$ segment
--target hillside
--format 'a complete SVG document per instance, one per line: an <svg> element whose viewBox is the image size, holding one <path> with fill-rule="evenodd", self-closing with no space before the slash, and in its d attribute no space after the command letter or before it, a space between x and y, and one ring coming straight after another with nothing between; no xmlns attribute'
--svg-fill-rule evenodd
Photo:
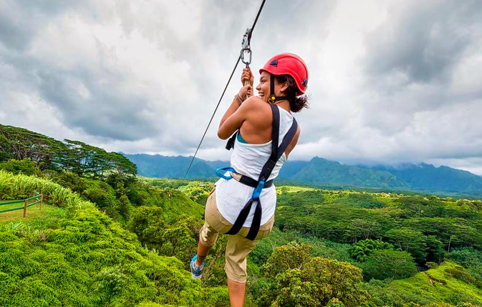
<svg viewBox="0 0 482 307"><path fill-rule="evenodd" d="M0 214L0 292L8 294L0 296L0 306L228 306L223 255L227 237L222 236L210 254L202 282L191 280L188 265L196 246L195 238L201 224L202 204L212 187L212 182L143 178L133 181L114 176L102 181L82 178L60 173L56 179L61 185L50 180L0 171L0 199L15 199L36 190L45 194L46 203L42 214L35 214L28 219ZM433 306L476 306L482 304L482 286L478 280L482 277L481 224L482 202L447 198L408 196L395 194L324 190L281 185L278 189L279 201L275 227L270 236L259 243L249 257L248 266L250 284L246 306L271 306L275 301L278 306L324 306L342 302L346 306L402 306L410 302ZM432 269L417 274L416 265L422 266L427 263ZM418 294L418 288L425 288L423 296Z"/></svg>
<svg viewBox="0 0 482 307"><path fill-rule="evenodd" d="M199 282L192 279L184 264L175 257L160 256L155 251L142 247L135 234L125 229L121 225L96 209L92 203L82 200L75 194L66 189L47 180L33 178L21 175L13 176L0 171L0 190L5 197L5 188L14 182L20 189L16 192L14 188L11 194L30 192L36 190L44 193L46 198L59 205L61 210L52 211L47 210L45 214L30 220L20 218L0 219L0 306L35 306L132 306L140 304L146 306L184 305L188 302L197 306L227 306L226 290L214 288L203 289Z"/></svg>
<svg viewBox="0 0 482 307"><path fill-rule="evenodd" d="M140 306L144 307L177 306L228 306L224 258L227 236L221 235L209 255L201 282L191 280L188 263L195 252L206 199L213 188L213 182L138 177L116 163L128 164L117 155L73 140L54 144L41 135L31 135L25 130L7 127L3 144L21 154L21 161L4 156L0 164L0 219L0 306ZM259 242L248 258L248 288L245 301L247 307L336 306L392 306L469 307L482 305L482 204L481 200L385 192L371 193L347 189L324 189L278 184L275 226L269 236ZM318 180L323 169L332 175L322 180L340 180L342 174L349 174L351 182L384 182L385 186L402 184L387 170L368 170L362 167L350 167L315 157L311 162L295 164L287 169L288 173ZM35 206L28 209L27 218L22 218L22 210L11 211L10 200L21 200L41 192L45 202L41 211ZM199 174L224 162L200 162ZM74 167L65 169L58 167L60 162ZM69 164L69 159L79 159L76 164Z"/></svg>
<svg viewBox="0 0 482 307"><path fill-rule="evenodd" d="M210 288L202 288L200 283L191 279L190 274L183 263L175 257L163 256L140 245L136 235L95 208L93 204L80 198L69 190L47 180L18 175L16 176L0 171L0 195L5 197L7 186L12 197L19 193L38 191L43 193L48 201L46 207L56 202L61 210L47 210L43 215L33 219L11 218L4 220L0 214L0 306L38 307L65 306L164 306L170 305L228 306L226 289Z"/></svg>

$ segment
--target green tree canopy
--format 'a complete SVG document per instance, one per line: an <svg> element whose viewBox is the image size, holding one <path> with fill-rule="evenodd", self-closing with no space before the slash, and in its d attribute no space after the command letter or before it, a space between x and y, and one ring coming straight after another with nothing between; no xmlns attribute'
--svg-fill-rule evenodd
<svg viewBox="0 0 482 307"><path fill-rule="evenodd" d="M271 282L260 295L258 302L260 306L326 306L329 302L339 304L336 306L358 306L369 297L368 293L359 289L358 285L362 279L361 269L348 263L317 257L310 257L311 246L291 244L287 246L278 247L270 258L263 269L266 275Z"/></svg>
<svg viewBox="0 0 482 307"><path fill-rule="evenodd" d="M403 251L381 250L376 250L366 258L365 262L362 265L363 275L366 280L369 280L373 278L382 280L387 278L398 279L407 278L417 273L416 267L412 257L408 252Z"/></svg>

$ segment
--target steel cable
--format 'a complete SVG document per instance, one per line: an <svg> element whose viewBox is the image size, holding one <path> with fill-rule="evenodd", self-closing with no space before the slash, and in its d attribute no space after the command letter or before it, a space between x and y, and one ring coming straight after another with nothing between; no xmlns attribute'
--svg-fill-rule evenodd
<svg viewBox="0 0 482 307"><path fill-rule="evenodd" d="M233 69L224 89L219 100L211 117L202 137L201 140L198 145L194 155L191 160L185 175L183 179L186 179L194 161L198 151L203 141L212 121L221 102L227 89L232 78L236 70L241 58L241 54L240 54ZM253 25L250 29L250 33L248 37L249 41L251 38L252 34L257 22L266 0L263 0L255 19Z"/></svg>

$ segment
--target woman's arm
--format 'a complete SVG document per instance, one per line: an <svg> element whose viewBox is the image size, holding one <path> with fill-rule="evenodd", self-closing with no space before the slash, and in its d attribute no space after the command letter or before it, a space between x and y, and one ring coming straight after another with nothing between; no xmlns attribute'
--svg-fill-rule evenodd
<svg viewBox="0 0 482 307"><path fill-rule="evenodd" d="M242 103L235 95L231 104L228 109L227 109L220 122L219 127L220 128L228 118L236 112L240 107ZM236 95L239 96L239 95L240 94Z"/></svg>
<svg viewBox="0 0 482 307"><path fill-rule="evenodd" d="M243 123L247 118L250 111L253 107L253 99L248 99L241 104L243 105L239 105L237 97L235 97L231 105L226 112L221 121L218 131L218 137L222 139L226 139L230 137L234 132L240 128Z"/></svg>
<svg viewBox="0 0 482 307"><path fill-rule="evenodd" d="M248 80L250 84L243 86L240 90L238 94L233 99L231 104L223 116L220 123L218 131L218 136L222 139L226 139L230 137L237 129L239 129L246 118L246 112L242 111L246 108L240 108L243 101L244 97L248 96L252 96L253 91L252 87L254 80L254 78L249 68L244 68L241 78L242 83L245 84ZM226 121L230 118L230 119L227 125L225 125ZM239 113L237 109L241 109Z"/></svg>

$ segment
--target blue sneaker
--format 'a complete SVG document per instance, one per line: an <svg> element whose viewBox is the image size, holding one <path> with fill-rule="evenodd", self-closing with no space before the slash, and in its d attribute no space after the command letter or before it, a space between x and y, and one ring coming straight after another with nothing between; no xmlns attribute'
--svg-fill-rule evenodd
<svg viewBox="0 0 482 307"><path fill-rule="evenodd" d="M203 268L205 264L205 262L201 265L203 266L198 266L196 263L197 255L195 255L191 260L190 267L193 279L201 279L202 275Z"/></svg>

